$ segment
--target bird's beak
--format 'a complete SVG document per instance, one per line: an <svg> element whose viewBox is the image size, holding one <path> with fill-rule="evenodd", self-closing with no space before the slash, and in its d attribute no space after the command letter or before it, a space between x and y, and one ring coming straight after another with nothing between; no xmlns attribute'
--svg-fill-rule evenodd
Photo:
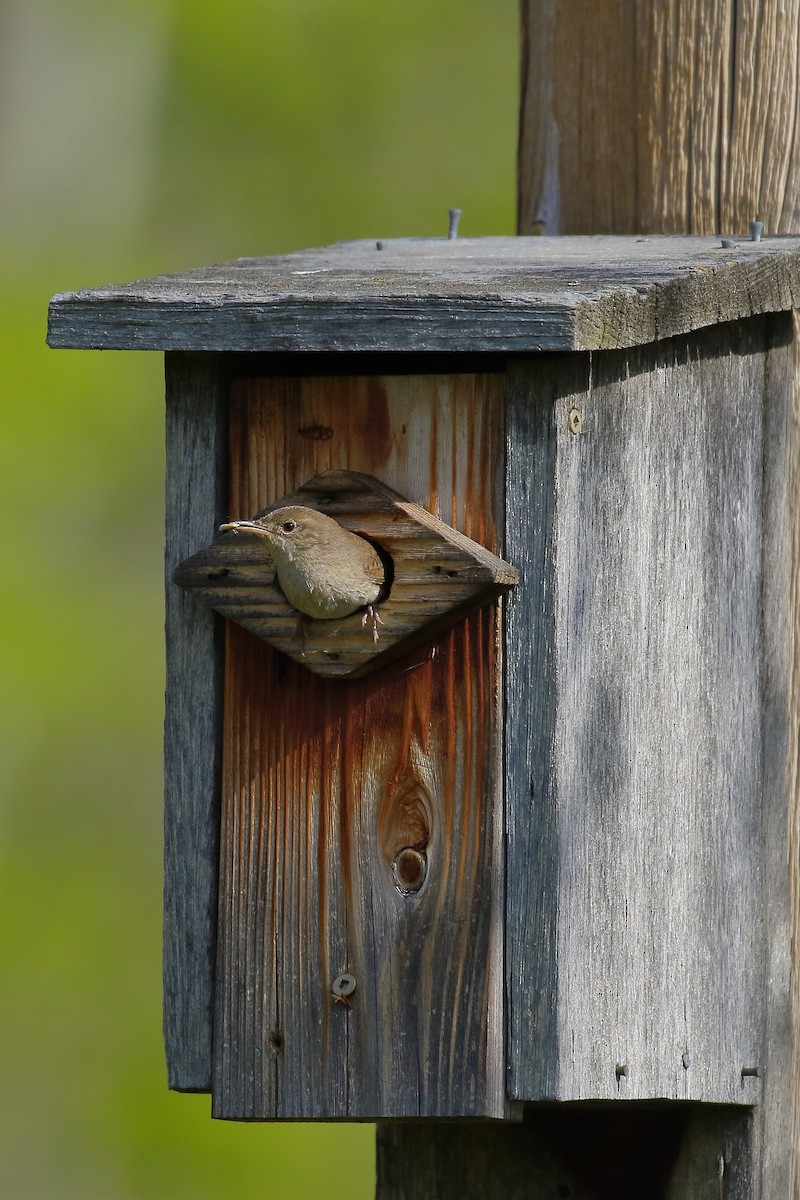
<svg viewBox="0 0 800 1200"><path fill-rule="evenodd" d="M220 531L251 532L259 533L263 535L267 533L263 526L259 521L247 520L241 520L222 524L218 527Z"/></svg>

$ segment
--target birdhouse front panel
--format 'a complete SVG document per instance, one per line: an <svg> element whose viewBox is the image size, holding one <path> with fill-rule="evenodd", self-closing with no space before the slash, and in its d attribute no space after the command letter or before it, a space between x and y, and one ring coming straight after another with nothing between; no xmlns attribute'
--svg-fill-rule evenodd
<svg viewBox="0 0 800 1200"><path fill-rule="evenodd" d="M226 635L220 881L213 1095L214 1115L227 1118L420 1116L499 1116L504 1112L502 862L497 608L486 607L366 680L321 679L234 623ZM498 374L415 375L274 378L248 374L230 387L230 519L235 520L266 508L306 479L338 467L376 476L489 549L498 548L503 522L502 463L504 440L503 376Z"/></svg>

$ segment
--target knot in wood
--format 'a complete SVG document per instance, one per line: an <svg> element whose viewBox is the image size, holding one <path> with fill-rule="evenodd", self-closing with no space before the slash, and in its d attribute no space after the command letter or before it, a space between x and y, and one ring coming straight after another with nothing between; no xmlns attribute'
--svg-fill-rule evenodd
<svg viewBox="0 0 800 1200"><path fill-rule="evenodd" d="M380 838L387 861L391 861L401 848L408 846L423 850L430 837L432 810L433 806L427 788L420 780L409 774L396 783L380 815Z"/></svg>
<svg viewBox="0 0 800 1200"><path fill-rule="evenodd" d="M427 857L425 852L431 837L432 813L433 807L429 793L423 783L412 775L407 775L397 784L386 802L379 820L379 838L383 856L395 886L403 895L418 891L423 885L427 872Z"/></svg>
<svg viewBox="0 0 800 1200"><path fill-rule="evenodd" d="M405 847L399 851L392 863L392 874L396 888L403 894L410 894L419 891L423 884L427 873L427 856L413 847Z"/></svg>

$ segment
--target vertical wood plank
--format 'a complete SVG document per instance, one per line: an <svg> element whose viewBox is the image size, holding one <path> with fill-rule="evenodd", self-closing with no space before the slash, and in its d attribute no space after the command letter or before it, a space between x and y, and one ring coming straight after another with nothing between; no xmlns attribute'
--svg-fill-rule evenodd
<svg viewBox="0 0 800 1200"><path fill-rule="evenodd" d="M777 923L776 943L785 947L787 932L790 936L790 1014L784 1061L786 1106L788 1131L788 1195L797 1195L800 1190L800 318L796 309L792 314L793 357L791 405L788 416L786 469L788 526L784 552L789 562L788 595L791 629L788 651L790 664L790 684L786 717L789 731L786 778L787 806L786 825L788 829L788 914L783 907L783 922ZM768 889L773 887L782 895L786 896L786 875L781 871L774 882L768 876ZM780 1164L780 1153L776 1143L773 1150ZM779 824L776 850L781 846Z"/></svg>
<svg viewBox="0 0 800 1200"><path fill-rule="evenodd" d="M509 871L506 921L510 1094L549 1098L558 1092L558 949L560 853L558 802L554 764L557 706L557 632L555 620L556 476L557 433L554 414L563 410L563 400L581 394L587 383L587 359L582 354L518 359L509 364L507 386L506 519L506 556L521 571L521 583L507 602L505 638L505 780ZM527 1083L517 1082L522 1069Z"/></svg>
<svg viewBox="0 0 800 1200"><path fill-rule="evenodd" d="M797 314L775 316L770 322L771 346L767 375L764 438L764 521L763 582L764 666L762 677L762 706L764 793L764 828L766 855L767 1010L764 1101L760 1114L763 1147L762 1196L794 1199L800 1189L800 774L800 440L800 344Z"/></svg>
<svg viewBox="0 0 800 1200"><path fill-rule="evenodd" d="M214 537L227 499L227 384L221 359L212 355L170 353L166 357L166 552L165 851L163 971L164 979L164 1035L170 1088L182 1091L211 1091L211 1071L219 827L219 791L221 760L222 624L206 606L171 581L176 565Z"/></svg>
<svg viewBox="0 0 800 1200"><path fill-rule="evenodd" d="M583 387L565 373L555 392L547 363L532 365L527 392L518 382L509 399L509 486L550 474L556 501L552 518L510 491L507 501L511 556L533 546L524 584L510 599L508 654L509 702L543 714L541 727L515 726L508 735L510 1033L510 1093L516 1099L680 1098L752 1105L761 1098L764 1012L763 861L761 786L761 477L766 331L761 319L735 327L724 327L634 351L583 357ZM527 440L520 430L543 399L555 428L555 464L543 415ZM534 569L534 560L553 570L552 598ZM543 1023L536 1018L548 996L555 996L555 1014ZM570 432L570 409L581 412L582 433ZM553 543L548 553L539 523L551 523ZM527 743L527 765L512 761ZM544 609L541 629L531 622Z"/></svg>
<svg viewBox="0 0 800 1200"><path fill-rule="evenodd" d="M502 988L502 816L499 794L498 622L495 607L481 611L406 659L361 682L317 678L234 626L228 630L214 1113L220 1117L349 1117L502 1114L504 1107ZM503 388L501 375L241 379L231 399L231 517L248 516L325 469L346 468L374 475L493 550L502 531ZM411 850L426 871L420 890L401 890L397 862L401 850ZM350 1003L334 1002L331 983L344 970L356 976Z"/></svg>

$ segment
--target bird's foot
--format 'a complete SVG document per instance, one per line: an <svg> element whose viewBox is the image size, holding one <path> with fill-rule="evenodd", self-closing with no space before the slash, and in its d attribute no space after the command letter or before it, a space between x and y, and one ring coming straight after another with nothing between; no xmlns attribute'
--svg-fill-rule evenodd
<svg viewBox="0 0 800 1200"><path fill-rule="evenodd" d="M368 604L362 618L362 627L366 627L368 623L372 633L372 638L375 645L378 645L379 637L378 626L384 624L377 610L373 605Z"/></svg>
<svg viewBox="0 0 800 1200"><path fill-rule="evenodd" d="M306 657L307 617L302 613L298 612L294 632L296 637L300 643L300 651L302 659Z"/></svg>

